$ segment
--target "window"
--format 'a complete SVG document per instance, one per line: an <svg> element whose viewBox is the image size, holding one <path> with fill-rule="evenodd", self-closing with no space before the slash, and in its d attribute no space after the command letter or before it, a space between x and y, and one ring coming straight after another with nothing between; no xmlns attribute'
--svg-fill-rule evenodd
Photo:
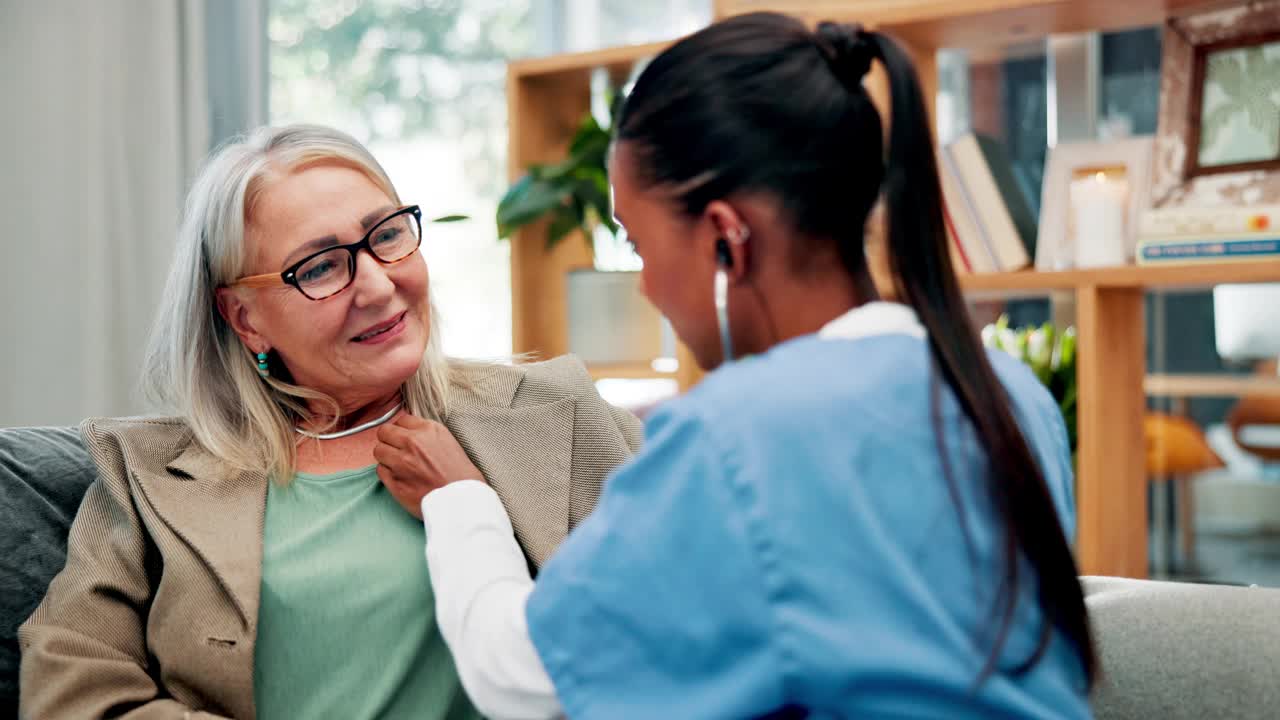
<svg viewBox="0 0 1280 720"><path fill-rule="evenodd" d="M506 183L506 141L505 64L508 58L527 54L535 41L529 0L386 0L358 3L353 0L273 0L270 7L270 118L272 123L311 122L339 127L366 144L388 172L405 202L421 204L425 219L460 213L471 219L460 223L424 225L423 251L430 268L433 292L443 318L443 344L447 354L466 357L503 357L511 350L509 252L506 243L496 240L492 214Z"/></svg>
<svg viewBox="0 0 1280 720"><path fill-rule="evenodd" d="M711 22L713 9L711 0L654 0L643 2L628 0L535 0L535 4L546 7L553 15L549 20L551 26L561 31L549 49L554 52L575 52L617 46L669 40L693 32Z"/></svg>

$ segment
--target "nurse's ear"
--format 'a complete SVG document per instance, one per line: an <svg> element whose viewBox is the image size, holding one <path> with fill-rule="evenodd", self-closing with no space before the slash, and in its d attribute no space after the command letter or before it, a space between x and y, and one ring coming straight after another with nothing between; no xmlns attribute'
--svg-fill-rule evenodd
<svg viewBox="0 0 1280 720"><path fill-rule="evenodd" d="M725 271L731 282L740 282L749 270L749 248L750 230L741 215L727 202L717 200L709 203L704 213L714 232L714 241L709 250L713 254L717 268Z"/></svg>

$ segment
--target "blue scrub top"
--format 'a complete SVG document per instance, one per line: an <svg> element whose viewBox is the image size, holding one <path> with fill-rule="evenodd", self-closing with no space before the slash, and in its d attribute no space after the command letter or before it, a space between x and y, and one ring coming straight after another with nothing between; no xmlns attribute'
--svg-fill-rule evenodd
<svg viewBox="0 0 1280 720"><path fill-rule="evenodd" d="M993 608L1001 576L1001 527L989 497L986 458L956 401L944 390L941 410L951 467L962 505L959 512L945 481L931 416L928 348L923 339L897 333L852 339L798 338L758 357L724 367L650 418L645 450L611 477L596 509L542 570L526 608L530 634L570 718L747 718L798 705L815 717L1078 718L1090 716L1082 664L1067 640L1055 630L1044 658L1029 672L1016 676L1011 670L1030 656L1045 620L1036 602L1034 576L1024 561L1016 619L996 673L975 690L997 627ZM1074 537L1073 474L1065 427L1055 402L1027 368L1003 353L992 352L992 362L1012 399L1023 431L1040 461L1064 528Z"/></svg>

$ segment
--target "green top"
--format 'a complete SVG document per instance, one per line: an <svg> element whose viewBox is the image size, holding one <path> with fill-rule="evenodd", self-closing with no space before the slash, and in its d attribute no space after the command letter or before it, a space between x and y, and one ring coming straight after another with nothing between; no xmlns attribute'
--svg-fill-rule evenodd
<svg viewBox="0 0 1280 720"><path fill-rule="evenodd" d="M328 475L298 474L287 487L272 483L267 494L260 606L254 666L255 700L258 718L402 718L456 720L479 718L463 692L451 657L436 624L434 599L424 558L424 525L402 509L377 479L374 466Z"/></svg>

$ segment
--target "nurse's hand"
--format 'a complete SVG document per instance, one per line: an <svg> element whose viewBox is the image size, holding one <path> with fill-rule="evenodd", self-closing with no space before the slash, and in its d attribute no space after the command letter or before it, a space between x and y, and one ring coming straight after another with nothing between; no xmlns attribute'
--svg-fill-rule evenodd
<svg viewBox="0 0 1280 720"><path fill-rule="evenodd" d="M378 464L376 470L379 479L397 501L414 517L421 518L421 501L428 493L450 483L465 480L486 480L447 428L441 424L404 413L393 421L383 425L377 431L377 442L373 454Z"/></svg>

